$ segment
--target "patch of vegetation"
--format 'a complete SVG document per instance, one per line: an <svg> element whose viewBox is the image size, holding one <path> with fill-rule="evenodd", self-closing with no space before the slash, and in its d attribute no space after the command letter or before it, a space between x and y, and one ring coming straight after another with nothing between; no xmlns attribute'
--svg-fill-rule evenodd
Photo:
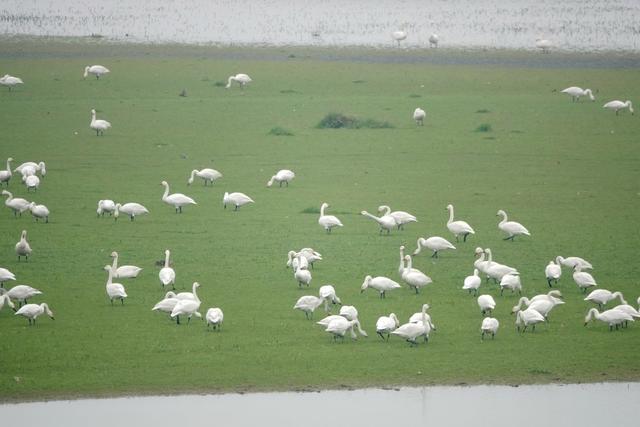
<svg viewBox="0 0 640 427"><path fill-rule="evenodd" d="M293 136L294 134L290 131L284 128L277 126L271 129L268 134L270 135L279 136Z"/></svg>
<svg viewBox="0 0 640 427"><path fill-rule="evenodd" d="M301 213L306 214L320 214L320 209L317 207L307 207L301 211Z"/></svg>
<svg viewBox="0 0 640 427"><path fill-rule="evenodd" d="M367 81L363 80L355 80L353 81L352 82L352 83L357 84L365 83Z"/></svg>
<svg viewBox="0 0 640 427"><path fill-rule="evenodd" d="M287 90L281 90L280 93L285 94L295 94L299 93L298 91L290 89L285 89Z"/></svg>
<svg viewBox="0 0 640 427"><path fill-rule="evenodd" d="M477 113L483 114L487 113L490 113L490 110L486 109L480 109L475 112Z"/></svg>
<svg viewBox="0 0 640 427"><path fill-rule="evenodd" d="M322 129L337 129L342 128L355 129L368 128L372 129L389 128L393 128L393 125L385 121L379 121L371 118L363 119L345 115L340 113L329 113L320 121L316 127Z"/></svg>
<svg viewBox="0 0 640 427"><path fill-rule="evenodd" d="M422 96L418 94L411 94L410 93L409 98L421 98Z"/></svg>
<svg viewBox="0 0 640 427"><path fill-rule="evenodd" d="M226 83L222 81L216 81L213 85L216 87L222 87L226 86Z"/></svg>
<svg viewBox="0 0 640 427"><path fill-rule="evenodd" d="M492 127L491 124L485 123L484 123L480 125L474 130L477 132L488 132L492 131Z"/></svg>

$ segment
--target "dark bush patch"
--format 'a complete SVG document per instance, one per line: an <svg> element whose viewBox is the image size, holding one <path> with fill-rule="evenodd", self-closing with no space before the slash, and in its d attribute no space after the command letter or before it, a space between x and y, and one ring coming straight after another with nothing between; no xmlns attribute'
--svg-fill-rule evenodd
<svg viewBox="0 0 640 427"><path fill-rule="evenodd" d="M226 83L221 81L216 81L214 84L215 87L222 87L226 86Z"/></svg>
<svg viewBox="0 0 640 427"><path fill-rule="evenodd" d="M347 128L352 129L369 128L373 129L384 128L394 128L391 124L385 121L380 121L373 119L362 119L338 113L329 113L320 121L316 127L322 129L332 129Z"/></svg>
<svg viewBox="0 0 640 427"><path fill-rule="evenodd" d="M281 136L293 136L294 134L290 131L284 128L277 126L270 130L268 134L270 135Z"/></svg>
<svg viewBox="0 0 640 427"><path fill-rule="evenodd" d="M480 113L481 114L486 113L490 113L490 110L486 109L480 109L476 111L476 113Z"/></svg>
<svg viewBox="0 0 640 427"><path fill-rule="evenodd" d="M480 125L474 130L477 132L488 132L492 131L492 127L491 124L485 123Z"/></svg>

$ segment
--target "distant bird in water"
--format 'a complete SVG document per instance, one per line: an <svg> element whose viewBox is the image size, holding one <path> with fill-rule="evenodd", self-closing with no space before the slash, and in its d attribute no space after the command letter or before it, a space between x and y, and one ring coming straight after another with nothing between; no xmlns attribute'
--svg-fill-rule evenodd
<svg viewBox="0 0 640 427"><path fill-rule="evenodd" d="M423 109L419 108L414 109L413 118L415 120L417 125L423 126L424 124L424 120L426 116L426 112Z"/></svg>
<svg viewBox="0 0 640 427"><path fill-rule="evenodd" d="M438 46L439 39L438 35L434 33L429 37L429 43L431 48L437 48Z"/></svg>
<svg viewBox="0 0 640 427"><path fill-rule="evenodd" d="M595 98L592 93L591 89L583 89L579 87L569 87L565 89L560 92L563 93L567 94L571 96L573 102L577 102L581 96L589 96L591 100L591 101L595 101Z"/></svg>
<svg viewBox="0 0 640 427"><path fill-rule="evenodd" d="M540 38L536 40L536 45L535 43L536 48L541 49L543 53L549 53L550 50L552 46L552 44L549 40Z"/></svg>
<svg viewBox="0 0 640 427"><path fill-rule="evenodd" d="M99 136L100 134L104 135L104 131L110 128L111 128L111 123L105 120L100 119L96 119L96 113L95 108L91 110L92 119L90 124L90 128L96 131L96 135Z"/></svg>
<svg viewBox="0 0 640 427"><path fill-rule="evenodd" d="M23 82L20 78L12 76L8 75L10 74L6 74L1 78L0 79L0 85L9 87L9 91L11 91L13 87L19 84L23 84Z"/></svg>
<svg viewBox="0 0 640 427"><path fill-rule="evenodd" d="M602 107L604 108L615 111L616 115L618 115L620 109L628 108L631 114L633 115L634 113L633 107L631 101L627 100L628 101L624 102L618 100L614 100L607 103Z"/></svg>
<svg viewBox="0 0 640 427"><path fill-rule="evenodd" d="M101 65L93 65L91 66L86 66L85 69L83 78L84 77L85 78L90 74L94 75L98 80L101 76L105 75L111 71L105 67Z"/></svg>
<svg viewBox="0 0 640 427"><path fill-rule="evenodd" d="M227 86L226 84L226 89L230 88L232 84L232 82L234 82L238 83L241 89L244 89L244 86L253 81L252 80L247 74L243 74L241 73L235 75L229 76Z"/></svg>
<svg viewBox="0 0 640 427"><path fill-rule="evenodd" d="M392 37L397 43L399 47L400 45L400 43L401 41L406 39L407 38L407 34L406 31L401 30L397 30L392 33Z"/></svg>

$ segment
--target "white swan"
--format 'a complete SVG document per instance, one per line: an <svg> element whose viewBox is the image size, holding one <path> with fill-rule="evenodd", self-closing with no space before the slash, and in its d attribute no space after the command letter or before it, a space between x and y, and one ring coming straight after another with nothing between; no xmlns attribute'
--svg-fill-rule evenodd
<svg viewBox="0 0 640 427"><path fill-rule="evenodd" d="M420 108L416 108L413 113L413 118L415 121L417 125L423 126L424 124L424 120L426 116L426 112L422 109Z"/></svg>
<svg viewBox="0 0 640 427"><path fill-rule="evenodd" d="M155 304L151 311L159 311L164 312L169 314L172 312L179 300L172 291L168 291L164 299Z"/></svg>
<svg viewBox="0 0 640 427"><path fill-rule="evenodd" d="M84 73L83 78L85 78L90 74L94 75L98 80L101 76L105 75L111 71L105 67L101 65L93 65L91 66L86 66L84 70Z"/></svg>
<svg viewBox="0 0 640 427"><path fill-rule="evenodd" d="M522 332L524 333L529 325L532 325L532 332L535 331L535 327L537 323L545 322L545 317L539 312L530 307L525 310L518 311L516 314L516 326L519 333L521 326L524 326Z"/></svg>
<svg viewBox="0 0 640 427"><path fill-rule="evenodd" d="M112 269L114 272L113 278L136 278L142 269L142 268L136 266L130 265L118 266L119 255L117 251L113 251L110 256L113 258Z"/></svg>
<svg viewBox="0 0 640 427"><path fill-rule="evenodd" d="M159 271L159 277L161 284L163 288L166 286L171 285L174 290L175 288L175 282L176 274L174 270L170 265L170 251L168 248L165 252L165 259L163 268Z"/></svg>
<svg viewBox="0 0 640 427"><path fill-rule="evenodd" d="M198 205L192 198L185 195L181 193L177 193L169 194L170 189L167 181L162 181L161 184L164 188L164 192L162 197L162 201L174 207L177 213L182 213L182 207L189 205Z"/></svg>
<svg viewBox="0 0 640 427"><path fill-rule="evenodd" d="M309 286L312 279L312 276L310 271L306 269L298 268L294 273L294 277L297 281L300 288L303 285ZM298 258L298 259L302 256L299 256Z"/></svg>
<svg viewBox="0 0 640 427"><path fill-rule="evenodd" d="M233 82L234 82L238 83L241 89L244 89L244 86L253 81L252 80L247 74L243 74L241 73L235 75L229 76L227 85L226 86L227 89L231 87L232 83Z"/></svg>
<svg viewBox="0 0 640 427"><path fill-rule="evenodd" d="M586 272L582 272L580 266L576 265L574 268L573 278L575 283L586 293L587 288L592 287L598 286L595 280L592 275Z"/></svg>
<svg viewBox="0 0 640 427"><path fill-rule="evenodd" d="M484 335L490 333L493 340L496 334L499 327L499 321L496 319L491 317L487 317L483 319L481 326L481 340L484 340Z"/></svg>
<svg viewBox="0 0 640 427"><path fill-rule="evenodd" d="M47 303L43 303L39 304L27 304L22 307L17 311L16 310L15 315L20 315L27 318L30 325L35 325L36 319L41 315L46 313L51 319L54 319L54 313L50 309Z"/></svg>
<svg viewBox="0 0 640 427"><path fill-rule="evenodd" d="M488 277L494 279L497 283L502 280L503 276L507 274L520 274L515 268L492 261L492 252L490 248L486 248L485 252L488 256L487 265L486 263L485 271Z"/></svg>
<svg viewBox="0 0 640 427"><path fill-rule="evenodd" d="M633 115L634 113L632 102L628 100L624 102L618 100L614 100L604 104L603 108L604 108L615 111L616 115L618 115L620 109L628 108L631 114Z"/></svg>
<svg viewBox="0 0 640 427"><path fill-rule="evenodd" d="M339 315L347 319L348 320L353 320L358 319L358 311L355 306L345 305L340 308Z"/></svg>
<svg viewBox="0 0 640 427"><path fill-rule="evenodd" d="M321 305L324 303L324 298L318 297L311 295L306 295L308 296L303 296L298 299L293 308L304 312L307 319L312 319L314 311Z"/></svg>
<svg viewBox="0 0 640 427"><path fill-rule="evenodd" d="M35 175L29 175L27 176L23 176L23 181L25 185L27 188L27 193L28 191L29 193L32 188L36 192L39 187L40 183L40 179Z"/></svg>
<svg viewBox="0 0 640 427"><path fill-rule="evenodd" d="M623 302L623 304L618 305L613 308L613 309L621 311L631 316L635 319L640 318L640 312L630 305L629 305L625 302ZM627 321L625 321L623 326L627 328Z"/></svg>
<svg viewBox="0 0 640 427"><path fill-rule="evenodd" d="M564 304L564 301L561 300L562 295L560 291L558 290L554 290L550 291L545 294L539 294L534 296L530 301L532 302L541 299L549 300L550 301L557 305L558 304Z"/></svg>
<svg viewBox="0 0 640 427"><path fill-rule="evenodd" d="M485 294L478 296L477 301L478 305L480 308L483 316L487 313L491 314L491 313L495 308L496 304L494 299L491 295Z"/></svg>
<svg viewBox="0 0 640 427"><path fill-rule="evenodd" d="M512 314L519 312L522 308L522 305L526 305L530 309L534 310L538 312L548 321L548 316L550 312L555 306L560 305L565 303L561 300L544 294L542 295L538 295L530 300L525 297L521 297L517 305L512 308Z"/></svg>
<svg viewBox="0 0 640 427"><path fill-rule="evenodd" d="M5 294L0 294L0 309L1 311L5 304L7 304L15 313L15 306L14 304L9 297Z"/></svg>
<svg viewBox="0 0 640 427"><path fill-rule="evenodd" d="M428 325L430 329L431 330L436 331L437 327L433 323L430 314L425 311L429 309L429 304L424 304L423 307L424 309L424 305L426 305L424 316L422 312L417 312L411 315L408 321L408 323L417 323L425 321Z"/></svg>
<svg viewBox="0 0 640 427"><path fill-rule="evenodd" d="M341 300L337 295L334 286L327 284L329 285L324 285L319 288L319 295L324 301L324 306L325 312L330 312L329 303L334 304L342 305Z"/></svg>
<svg viewBox="0 0 640 427"><path fill-rule="evenodd" d="M557 256L555 260L557 264L560 264L573 270L576 266L580 266L581 270L594 269L591 263L579 257L572 256L565 258L561 256Z"/></svg>
<svg viewBox="0 0 640 427"><path fill-rule="evenodd" d="M370 287L377 290L380 294L380 298L386 298L386 292L396 289L401 288L399 284L391 279L383 276L378 276L374 278L367 274L361 287L361 293L363 293L366 289Z"/></svg>
<svg viewBox="0 0 640 427"><path fill-rule="evenodd" d="M20 198L14 198L11 192L7 191L8 190L3 190L1 194L8 197L5 201L5 206L13 210L15 217L19 213L20 215L29 208L30 203L26 199Z"/></svg>
<svg viewBox="0 0 640 427"><path fill-rule="evenodd" d="M512 293L517 290L520 295L522 294L522 287L521 280L519 274L510 273L504 275L500 281L499 285L500 287L500 294L503 295L503 290L508 289L512 291Z"/></svg>
<svg viewBox="0 0 640 427"><path fill-rule="evenodd" d="M392 229L396 227L396 221L392 216L388 215L384 215L381 217L377 217L363 210L361 211L361 215L365 216L372 219L377 222L380 228L379 234L383 234L382 233L385 229L388 235Z"/></svg>
<svg viewBox="0 0 640 427"><path fill-rule="evenodd" d="M0 288L3 288L4 282L11 280L16 280L14 273L13 273L9 270L5 268L0 267Z"/></svg>
<svg viewBox="0 0 640 427"><path fill-rule="evenodd" d="M29 298L37 295L41 295L43 293L37 289L27 285L17 285L7 291L6 294L9 298L13 300L17 300L18 304L21 305L27 303Z"/></svg>
<svg viewBox="0 0 640 427"><path fill-rule="evenodd" d="M437 48L438 46L439 41L439 37L437 34L433 33L434 34L431 34L428 40L430 45L430 48Z"/></svg>
<svg viewBox="0 0 640 427"><path fill-rule="evenodd" d="M128 296L123 285L119 283L113 283L112 281L114 272L111 266L107 265L103 268L108 272L108 278L106 284L106 292L109 298L112 306L114 299L119 299L123 306L124 302L124 298L128 297Z"/></svg>
<svg viewBox="0 0 640 427"><path fill-rule="evenodd" d="M401 41L406 39L407 37L407 32L402 30L397 30L393 32L392 32L391 36L397 43L399 47Z"/></svg>
<svg viewBox="0 0 640 427"><path fill-rule="evenodd" d="M10 164L13 160L13 158L9 157L6 164L8 169L4 170L0 170L0 184L6 183L7 187L12 176L11 168Z"/></svg>
<svg viewBox="0 0 640 427"><path fill-rule="evenodd" d="M292 267L294 273L299 268L308 269L309 264L307 258L301 255L297 252L292 250L288 252L288 257L286 265L287 268Z"/></svg>
<svg viewBox="0 0 640 427"><path fill-rule="evenodd" d="M194 282L192 285L192 291L190 292L181 292L177 294L174 295L175 298L179 300L189 299L194 300L198 300L199 298L197 294L197 290L200 286L199 282Z"/></svg>
<svg viewBox="0 0 640 427"><path fill-rule="evenodd" d="M384 215L388 215L392 216L395 220L398 228L397 230L404 229L404 224L407 224L411 222L418 222L415 216L411 214L404 211L395 211L391 212L391 208L386 205L382 205L378 207L378 212Z"/></svg>
<svg viewBox="0 0 640 427"><path fill-rule="evenodd" d="M432 279L421 271L412 268L412 260L410 255L405 255L406 266L402 274L402 279L409 287L414 289L416 294L419 294L419 289L431 283L432 283Z"/></svg>
<svg viewBox="0 0 640 427"><path fill-rule="evenodd" d="M29 161L23 163L14 169L14 172L17 172L23 175L33 175L38 171L43 178L46 174L46 165L44 161L36 162Z"/></svg>
<svg viewBox="0 0 640 427"><path fill-rule="evenodd" d="M113 215L115 220L117 220L120 212L121 212L129 216L131 221L134 221L135 217L141 215L150 213L149 212L146 207L138 203L132 202L123 204L117 203L115 206L114 214Z"/></svg>
<svg viewBox="0 0 640 427"><path fill-rule="evenodd" d="M404 252L405 248L404 246L400 246L400 251L399 249L400 257L400 262L398 270L399 275L402 277L402 275L405 269L405 256ZM410 270L417 272L419 272L419 270L411 268L413 269Z"/></svg>
<svg viewBox="0 0 640 427"><path fill-rule="evenodd" d="M308 265L311 265L312 269L314 268L314 263L323 259L321 254L311 248L303 248L298 251L299 252L291 251L289 252L293 252L291 260L293 262L298 255L302 255L306 260ZM288 262L287 267L291 266L290 262Z"/></svg>
<svg viewBox="0 0 640 427"><path fill-rule="evenodd" d="M612 331L614 327L618 330L619 325L625 322L634 321L634 317L622 310L613 309L607 310L601 313L595 308L591 308L588 312L585 318L584 325L585 326L593 319L599 320L609 325L609 330Z"/></svg>
<svg viewBox="0 0 640 427"><path fill-rule="evenodd" d="M543 53L549 53L549 52L553 45L552 44L550 40L538 38L535 44L536 48L541 49Z"/></svg>
<svg viewBox="0 0 640 427"><path fill-rule="evenodd" d="M222 178L222 174L216 170L209 168L205 168L200 170L193 169L190 176L188 180L187 184L190 185L194 182L195 176L204 179L204 185L206 186L208 181L213 186L214 181L218 179Z"/></svg>
<svg viewBox="0 0 640 427"><path fill-rule="evenodd" d="M267 187L271 187L274 181L278 183L281 188L284 182L288 188L290 182L295 178L295 174L292 170L282 169L284 170L279 170L276 174L271 177L267 183Z"/></svg>
<svg viewBox="0 0 640 427"><path fill-rule="evenodd" d="M458 241L458 238L461 234L463 236L463 240L465 243L469 234L475 234L475 232L471 226L467 222L459 220L454 222L454 208L450 203L446 208L449 213L449 218L447 223L447 227L450 232L456 237L456 241Z"/></svg>
<svg viewBox="0 0 640 427"><path fill-rule="evenodd" d="M426 239L424 238L419 238L417 241L417 248L413 254L415 256L419 254L424 247L433 251L432 258L438 258L439 251L450 249L457 249L454 245L445 239L441 237L437 236L433 236Z"/></svg>
<svg viewBox="0 0 640 427"><path fill-rule="evenodd" d="M359 321L356 319L351 321L344 318L338 317L340 318L335 318L329 322L325 330L327 332L332 334L334 341L339 338L343 339L347 331L350 331L351 337L354 341L358 338L354 330L355 327L357 327L359 332L362 336L368 336L366 332L362 330Z"/></svg>
<svg viewBox="0 0 640 427"><path fill-rule="evenodd" d="M100 134L104 135L104 131L112 127L111 123L105 120L100 119L96 119L96 113L95 109L92 109L91 112L92 118L90 124L90 128L96 131L96 135L99 136Z"/></svg>
<svg viewBox="0 0 640 427"><path fill-rule="evenodd" d="M429 321L426 318L426 311L429 307L428 304L423 304L422 311L422 321L415 323L407 323L402 325L393 331L392 330L391 334L399 336L403 338L412 345L417 345L416 340L418 337L423 336L425 342L428 342L429 336L431 330Z"/></svg>
<svg viewBox="0 0 640 427"><path fill-rule="evenodd" d="M20 261L21 257L25 257L25 260L28 261L28 257L32 254L32 250L27 240L27 230L22 230L21 234L20 241L16 243L15 247L15 251L18 257L18 261Z"/></svg>
<svg viewBox="0 0 640 427"><path fill-rule="evenodd" d="M9 75L10 74L6 74L1 78L0 79L0 85L9 87L8 88L10 92L11 91L13 87L19 84L24 84L24 83L21 78Z"/></svg>
<svg viewBox="0 0 640 427"><path fill-rule="evenodd" d="M501 216L502 218L498 225L498 228L507 234L507 237L502 240L511 240L513 241L515 237L519 235L523 235L530 236L529 231L521 224L517 222L513 221L508 221L506 212L503 210L498 210L496 216Z"/></svg>
<svg viewBox="0 0 640 427"><path fill-rule="evenodd" d="M315 323L326 328L330 322L344 316L336 315L329 315L319 321L318 321ZM349 320L351 319L346 319Z"/></svg>
<svg viewBox="0 0 640 427"><path fill-rule="evenodd" d="M201 302L196 293L194 291L194 299L179 299L171 313L171 318L176 318L176 323L180 325L180 316L183 315L188 317L188 323L190 323L191 317L195 314L197 318L202 318L202 314L198 312ZM193 285L194 290L200 286L199 282L194 282Z"/></svg>
<svg viewBox="0 0 640 427"><path fill-rule="evenodd" d="M595 98L592 93L591 89L583 89L579 87L569 87L565 89L560 92L563 93L567 94L571 96L573 102L577 102L581 96L589 96L591 101L595 101Z"/></svg>
<svg viewBox="0 0 640 427"><path fill-rule="evenodd" d="M106 200L99 200L96 211L98 216L104 216L105 213L112 215L115 210L115 203L114 201L109 199L104 199Z"/></svg>
<svg viewBox="0 0 640 427"><path fill-rule="evenodd" d="M468 290L469 294L473 291L476 296L482 281L479 275L479 269L475 268L472 276L467 276L464 280L462 290Z"/></svg>
<svg viewBox="0 0 640 427"><path fill-rule="evenodd" d="M394 331L399 325L399 321L395 313L390 313L389 316L383 316L379 317L376 323L376 332L384 341L386 333L386 341L390 340L389 339L390 333Z"/></svg>
<svg viewBox="0 0 640 427"><path fill-rule="evenodd" d="M331 229L337 226L342 227L343 225L340 220L336 217L332 215L325 215L325 210L330 205L325 202L321 204L320 212L320 216L318 220L319 225L322 226L329 234L331 231Z"/></svg>
<svg viewBox="0 0 640 427"><path fill-rule="evenodd" d="M475 257L477 258L474 262L474 268L478 269L481 272L485 274L488 267L489 266L489 262L485 259L486 253L485 253L483 248L479 247L476 247L475 252Z"/></svg>
<svg viewBox="0 0 640 427"><path fill-rule="evenodd" d="M545 276L547 280L549 287L552 287L552 282L553 280L557 286L558 281L561 276L562 272L560 264L552 260L545 268Z"/></svg>
<svg viewBox="0 0 640 427"><path fill-rule="evenodd" d="M622 304L626 304L624 297L622 293L618 291L614 292L604 289L597 289L593 291L583 300L590 301L598 305L600 309L610 301L614 300L615 298L619 298Z"/></svg>
<svg viewBox="0 0 640 427"><path fill-rule="evenodd" d="M229 193L225 192L223 199L223 206L226 210L226 204L232 204L235 206L234 210L238 211L238 208L246 204L255 202L248 196L243 193L237 192Z"/></svg>
<svg viewBox="0 0 640 427"><path fill-rule="evenodd" d="M220 308L214 307L216 308L209 308L206 313L205 317L207 325L207 328L212 325L213 330L217 330L220 331L221 329L224 318L224 313Z"/></svg>

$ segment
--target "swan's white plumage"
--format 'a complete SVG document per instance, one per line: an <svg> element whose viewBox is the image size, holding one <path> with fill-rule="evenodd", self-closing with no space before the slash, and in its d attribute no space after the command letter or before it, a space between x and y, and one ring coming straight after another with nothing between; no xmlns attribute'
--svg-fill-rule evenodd
<svg viewBox="0 0 640 427"><path fill-rule="evenodd" d="M31 254L32 250L27 240L27 231L22 229L20 240L16 243L15 247L15 251L18 257L19 261L21 257L25 257L26 261Z"/></svg>
<svg viewBox="0 0 640 427"><path fill-rule="evenodd" d="M209 168L205 168L197 171L197 169L192 170L190 177L187 182L189 186L193 183L196 176L204 180L205 187L209 181L213 186L214 181L218 179L222 178L222 174L216 170Z"/></svg>
<svg viewBox="0 0 640 427"><path fill-rule="evenodd" d="M235 192L231 193L225 192L223 199L223 206L225 209L227 204L232 204L235 206L235 210L244 205L250 203L255 203L250 197L243 193L239 192Z"/></svg>
<svg viewBox="0 0 640 427"><path fill-rule="evenodd" d="M422 109L420 108L416 108L413 113L413 118L417 125L423 126L424 124L424 120L426 116L426 112Z"/></svg>
<svg viewBox="0 0 640 427"><path fill-rule="evenodd" d="M475 268L472 276L467 276L464 280L462 290L469 290L469 294L473 290L476 295L482 281L479 275L479 269Z"/></svg>
<svg viewBox="0 0 640 427"><path fill-rule="evenodd" d="M484 339L484 335L490 333L494 338L499 326L499 321L496 319L491 317L487 317L483 319L481 326L481 339Z"/></svg>
<svg viewBox="0 0 640 427"><path fill-rule="evenodd" d="M3 190L1 194L6 196L5 205L6 206L14 211L14 216L19 213L20 215L29 208L30 202L25 199L21 198L14 198L11 192L7 191L8 190Z"/></svg>
<svg viewBox="0 0 640 427"><path fill-rule="evenodd" d="M572 86L565 89L560 92L571 96L573 101L577 102L581 96L589 96L591 101L595 101L595 98L592 93L591 89L583 89L579 87Z"/></svg>
<svg viewBox="0 0 640 427"><path fill-rule="evenodd" d="M100 119L96 119L96 113L95 109L92 109L91 112L92 118L90 124L90 128L96 131L97 136L102 134L103 135L105 130L111 128L111 123L105 120Z"/></svg>
<svg viewBox="0 0 640 427"><path fill-rule="evenodd" d="M432 279L428 276L419 270L412 268L412 261L411 256L407 255L405 257L406 266L402 274L402 279L409 287L414 289L417 295L419 293L419 289L431 283L432 283Z"/></svg>
<svg viewBox="0 0 640 427"><path fill-rule="evenodd" d="M13 161L13 158L9 157L6 162L7 168L6 170L0 170L0 184L5 183L8 185L10 180L12 176L11 167L10 163Z"/></svg>
<svg viewBox="0 0 640 427"><path fill-rule="evenodd" d="M485 294L481 295L477 298L478 307L479 306L483 315L488 312L492 312L495 308L496 304L494 299L491 295Z"/></svg>
<svg viewBox="0 0 640 427"><path fill-rule="evenodd" d="M109 199L104 199L106 200L99 200L98 202L97 209L96 211L98 216L103 216L106 212L110 215L112 215L115 210L115 203L114 201Z"/></svg>
<svg viewBox="0 0 640 427"><path fill-rule="evenodd" d="M364 210L361 211L361 215L365 216L377 222L380 228L380 233L382 233L385 229L388 235L392 229L396 227L397 224L395 219L390 215L384 215L380 217L377 217Z"/></svg>
<svg viewBox="0 0 640 427"><path fill-rule="evenodd" d="M170 285L173 287L175 287L176 274L174 270L170 265L170 256L171 252L168 248L165 252L165 260L163 268L159 271L159 277L161 284L163 288Z"/></svg>
<svg viewBox="0 0 640 427"><path fill-rule="evenodd" d="M222 310L217 307L209 308L206 313L205 318L207 325L207 327L211 326L215 329L220 330L224 319L224 314Z"/></svg>
<svg viewBox="0 0 640 427"><path fill-rule="evenodd" d="M628 100L624 102L619 100L615 100L607 103L603 105L603 108L615 111L616 115L618 115L619 110L626 108L628 108L631 114L633 115L634 113L632 102Z"/></svg>
<svg viewBox="0 0 640 427"><path fill-rule="evenodd" d="M243 89L248 83L252 82L252 79L246 74L240 73L235 75L229 76L228 80L228 84L226 86L227 89L231 87L232 83L234 82L238 83L241 89Z"/></svg>
<svg viewBox="0 0 640 427"><path fill-rule="evenodd" d="M10 74L6 74L1 78L0 79L0 85L5 86L9 88L9 91L11 91L13 87L19 84L24 84L24 83L21 78L9 75Z"/></svg>
<svg viewBox="0 0 640 427"><path fill-rule="evenodd" d="M50 309L47 303L42 303L40 304L27 304L23 306L17 311L16 310L15 315L20 315L27 318L30 324L35 324L36 318L45 313L52 319L54 319L54 314Z"/></svg>
<svg viewBox="0 0 640 427"><path fill-rule="evenodd" d="M384 215L389 215L394 218L399 229L403 229L405 224L412 222L417 222L417 218L413 215L407 212L403 211L394 211L392 212L390 207L386 205L382 205L378 207L378 212Z"/></svg>
<svg viewBox="0 0 640 427"><path fill-rule="evenodd" d="M91 66L86 66L85 68L83 77L85 78L90 74L94 75L97 79L109 73L111 71L105 67L101 65L93 65Z"/></svg>
<svg viewBox="0 0 640 427"><path fill-rule="evenodd" d="M132 202L123 204L117 203L115 206L114 214L113 215L115 220L117 220L120 212L121 212L129 216L132 222L138 215L148 214L149 212L146 207L138 203Z"/></svg>
<svg viewBox="0 0 640 427"><path fill-rule="evenodd" d="M106 265L104 268L108 273L108 277L106 285L106 292L112 304L114 299L119 299L123 305L124 299L128 297L128 296L123 285L119 283L112 283L113 275L114 271L110 265Z"/></svg>
<svg viewBox="0 0 640 427"><path fill-rule="evenodd" d="M498 225L498 228L507 234L507 237L503 240L512 240L519 235L523 235L530 236L529 231L521 224L517 222L513 221L508 221L506 212L503 210L498 210L496 216L501 216L501 220Z"/></svg>
<svg viewBox="0 0 640 427"><path fill-rule="evenodd" d="M136 278L142 269L142 268L132 265L118 266L119 256L118 251L113 251L110 256L113 258L112 269L114 271L113 278Z"/></svg>
<svg viewBox="0 0 640 427"><path fill-rule="evenodd" d="M465 242L469 234L475 234L474 230L467 222L460 220L454 221L454 209L453 205L449 204L446 208L449 213L449 218L447 223L447 227L450 232L456 237L456 241L458 241L459 236L462 235Z"/></svg>
<svg viewBox="0 0 640 427"><path fill-rule="evenodd" d="M162 181L161 184L164 188L164 192L162 197L162 201L174 207L177 213L182 213L182 207L189 205L196 205L197 203L192 198L185 195L181 193L177 193L169 194L170 189L167 181Z"/></svg>
<svg viewBox="0 0 640 427"><path fill-rule="evenodd" d="M380 298L386 298L386 292L397 289L402 287L396 282L386 277L382 276L373 277L367 274L361 287L361 293L370 287L377 290L380 294Z"/></svg>
<svg viewBox="0 0 640 427"><path fill-rule="evenodd" d="M326 202L321 204L320 212L320 216L318 220L319 225L322 226L329 234L331 231L331 229L337 226L342 227L343 225L340 220L336 217L332 215L325 215L325 209L330 206Z"/></svg>
<svg viewBox="0 0 640 427"><path fill-rule="evenodd" d="M267 187L271 187L275 181L279 184L280 188L284 182L288 188L290 182L295 178L295 174L292 170L282 169L284 170L279 170L276 174L271 177L267 183Z"/></svg>
<svg viewBox="0 0 640 427"><path fill-rule="evenodd" d="M457 249L454 245L445 239L439 236L433 236L426 239L424 238L419 238L417 241L417 248L412 255L417 255L421 252L422 248L427 248L433 252L432 257L437 258L440 251L451 249Z"/></svg>

